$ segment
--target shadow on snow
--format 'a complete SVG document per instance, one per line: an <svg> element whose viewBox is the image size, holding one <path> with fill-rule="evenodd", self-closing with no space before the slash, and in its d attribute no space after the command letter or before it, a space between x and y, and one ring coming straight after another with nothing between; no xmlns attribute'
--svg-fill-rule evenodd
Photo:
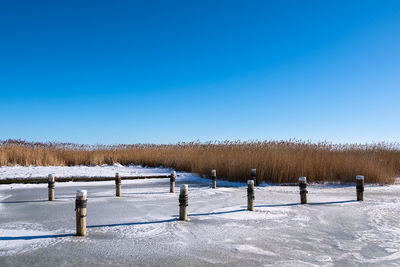
<svg viewBox="0 0 400 267"><path fill-rule="evenodd" d="M76 236L73 234L56 234L52 235L48 235L26 236L6 236L0 237L0 241L21 240L30 240L50 238L58 238ZM115 224L90 225L86 228L92 228L113 227L123 226L142 225L155 224L172 222L177 221L176 214L175 218L164 220L144 222L119 223ZM215 215L233 213L246 211L246 209L239 209L235 210L216 212L202 213L188 214L188 217L201 216ZM320 202L310 203L307 205L319 205L340 204L345 203L358 202L355 200L349 200L345 201ZM255 205L255 207L280 207L293 206L302 205L299 203L289 203L285 204L261 205Z"/></svg>
<svg viewBox="0 0 400 267"><path fill-rule="evenodd" d="M314 202L306 204L304 205L324 205L339 204L356 202L358 201L354 200L344 200L346 201L341 201L323 202ZM294 206L303 205L300 203L288 203L286 204L280 204L262 205L256 205L253 207L281 207ZM243 207L245 207L244 205Z"/></svg>
<svg viewBox="0 0 400 267"><path fill-rule="evenodd" d="M163 220L146 222L138 222L124 223L110 224L96 225L92 225L86 227L88 228L94 228L111 227L123 226L140 225L155 224L171 222L178 220L176 218L172 218L172 219Z"/></svg>
<svg viewBox="0 0 400 267"><path fill-rule="evenodd" d="M76 236L73 234L56 234L52 235L46 235L28 236L9 236L1 237L0 235L0 241L21 240L33 240L37 239L54 238L58 238Z"/></svg>

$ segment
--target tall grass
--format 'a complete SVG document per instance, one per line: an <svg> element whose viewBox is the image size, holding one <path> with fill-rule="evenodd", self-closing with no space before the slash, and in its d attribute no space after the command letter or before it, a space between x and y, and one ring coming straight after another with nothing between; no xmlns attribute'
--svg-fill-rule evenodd
<svg viewBox="0 0 400 267"><path fill-rule="evenodd" d="M310 182L353 182L356 175L360 174L365 176L366 182L383 184L394 182L394 177L400 174L400 147L397 143L359 144L333 144L325 142L313 143L293 140L287 141L242 142L211 142L203 143L195 142L170 145L144 145L88 146L65 143L31 143L23 141L9 140L0 142L0 165L82 165L112 164L118 162L125 165L133 163L150 166L159 166L170 167L179 170L199 173L208 175L213 168L217 169L218 177L233 181L245 181L250 177L250 168L257 168L257 174L260 180L270 183L287 183L296 182L299 176L306 176Z"/></svg>

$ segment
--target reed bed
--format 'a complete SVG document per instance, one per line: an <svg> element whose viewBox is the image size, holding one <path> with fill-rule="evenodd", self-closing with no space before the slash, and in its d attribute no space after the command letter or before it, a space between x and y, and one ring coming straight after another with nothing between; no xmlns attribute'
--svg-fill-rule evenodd
<svg viewBox="0 0 400 267"><path fill-rule="evenodd" d="M250 178L250 168L257 168L257 175L259 179L268 183L296 183L299 176L306 176L309 182L324 182L345 183L354 182L355 176L360 174L364 176L367 183L391 184L400 173L400 147L398 143L358 144L334 144L326 142L314 143L295 140L283 141L243 142L210 142L204 143L196 142L167 145L152 145L148 144L103 146L89 146L64 143L34 143L16 140L0 141L0 166L17 165L39 165L43 166L52 165L94 165L119 163L124 165L135 164L170 167L178 170L198 173L204 175L209 175L211 169L216 168L218 177L228 180L244 182Z"/></svg>

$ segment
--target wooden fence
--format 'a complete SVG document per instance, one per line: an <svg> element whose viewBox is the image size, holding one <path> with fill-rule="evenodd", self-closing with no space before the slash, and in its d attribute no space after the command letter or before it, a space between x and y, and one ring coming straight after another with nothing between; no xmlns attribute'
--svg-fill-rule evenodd
<svg viewBox="0 0 400 267"><path fill-rule="evenodd" d="M0 180L0 184L35 184L48 183L48 177L31 177L27 178L10 178L2 179ZM55 182L78 182L111 181L115 181L115 177L55 177ZM121 177L121 180L130 180L143 179L166 178L170 178L172 174L167 174L169 175L160 175L138 176L129 176Z"/></svg>

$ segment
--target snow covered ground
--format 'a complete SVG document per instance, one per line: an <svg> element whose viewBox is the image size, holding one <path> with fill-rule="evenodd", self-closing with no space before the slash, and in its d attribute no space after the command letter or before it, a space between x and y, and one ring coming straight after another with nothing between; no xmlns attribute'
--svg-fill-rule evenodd
<svg viewBox="0 0 400 267"><path fill-rule="evenodd" d="M46 167L40 166L30 166L26 167L20 166L6 166L0 167L0 179L12 178L16 177L20 178L41 177L46 177L50 174L53 174L57 177L114 177L116 172L119 172L121 176L137 176L170 174L170 170L161 168L145 168L141 166L134 165L126 166L117 163L113 165L89 166L74 166L70 167L64 166L50 166Z"/></svg>
<svg viewBox="0 0 400 267"><path fill-rule="evenodd" d="M189 222L177 221L178 209L178 193L169 193L169 179L158 179L122 181L122 198L115 198L115 182L56 183L55 202L47 202L47 185L40 184L30 185L0 185L0 266L28 265L32 266L99 265L156 265L177 266L198 265L205 266L212 265L259 266L263 265L294 266L344 266L371 265L398 266L400 262L400 186L366 186L364 202L355 202L355 186L325 185L311 185L308 189L309 205L298 205L299 197L298 187L278 186L266 186L256 187L255 212L246 211L246 184L217 181L218 189L211 189L209 180L187 173L180 173L176 185L189 184ZM170 173L169 169L113 166L93 167L2 167L0 177L10 177L11 173L17 177L44 176L51 172L62 176L82 174L84 169L88 177L106 173L111 176L117 171L131 174ZM74 207L75 191L77 189L88 189L88 237L75 237L75 216Z"/></svg>

